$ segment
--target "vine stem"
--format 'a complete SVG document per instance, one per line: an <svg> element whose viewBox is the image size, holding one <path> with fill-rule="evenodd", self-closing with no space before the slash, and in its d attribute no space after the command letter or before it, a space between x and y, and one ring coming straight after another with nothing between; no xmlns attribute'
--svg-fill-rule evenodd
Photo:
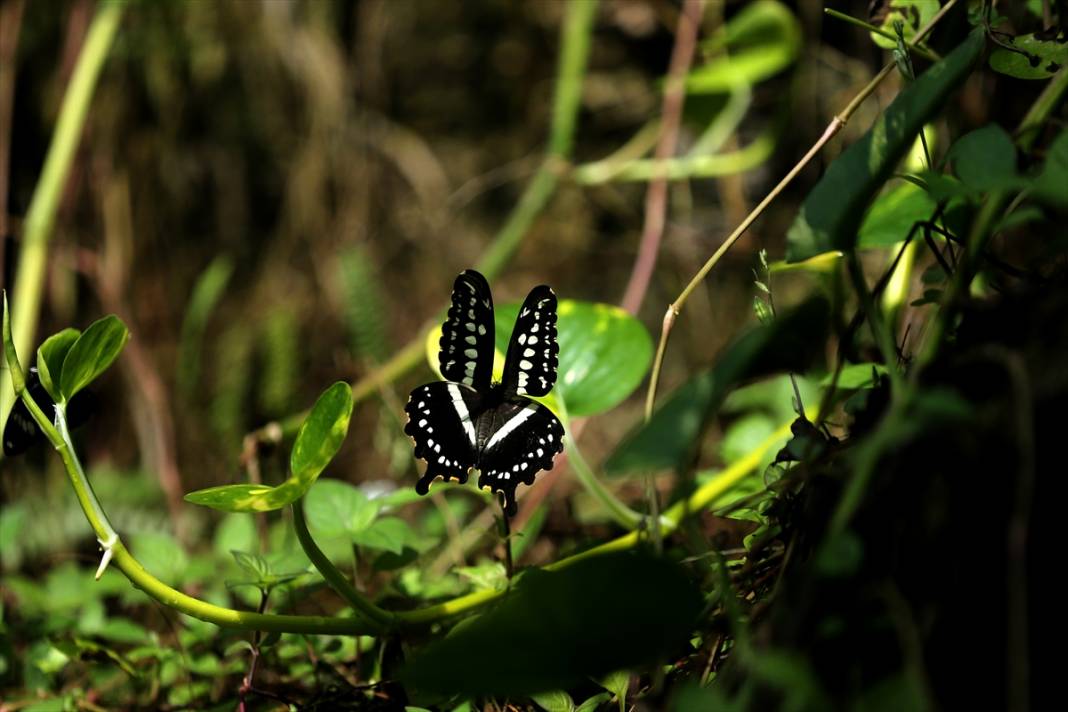
<svg viewBox="0 0 1068 712"><path fill-rule="evenodd" d="M93 19L60 107L55 130L23 224L23 236L14 287L13 339L19 353L29 352L39 315L48 243L54 225L59 203L82 132L95 86L119 26L126 3L109 0L101 3ZM0 422L5 422L14 402L8 384L9 374L0 372Z"/></svg>
<svg viewBox="0 0 1068 712"><path fill-rule="evenodd" d="M328 582L364 615L360 618L335 618L319 616L272 614L234 610L202 601L177 590L156 578L129 552L111 524L99 503L72 448L22 386L19 395L47 438L59 452L83 511L98 539L108 544L112 562L131 583L157 601L177 611L226 628L305 634L372 635L380 633L386 620L390 630L421 628L474 611L506 594L503 590L482 590L438 604L410 611L387 612L374 606L358 594L315 545L305 527L297 529L305 549ZM755 469L769 450L780 445L791 434L788 422L783 424L767 439L747 455L729 466L715 479L698 489L686 500L677 503L665 512L662 526L666 534L676 529L684 518L707 507ZM638 532L634 531L614 540L548 565L546 570L559 570L589 557L636 547L639 542ZM17 356L11 347L5 297L5 350L10 367L18 368ZM296 522L298 509L294 508Z"/></svg>
<svg viewBox="0 0 1068 712"><path fill-rule="evenodd" d="M820 137L797 163L747 216L723 242L666 310L647 391L645 409L647 415L651 414L654 406L659 378L668 341L675 322L688 298L725 254L783 191L823 148L848 122L859 107L892 72L897 64L891 60L876 75L846 106L840 113L834 116ZM959 0L950 0L941 9L908 43L913 49L956 4Z"/></svg>

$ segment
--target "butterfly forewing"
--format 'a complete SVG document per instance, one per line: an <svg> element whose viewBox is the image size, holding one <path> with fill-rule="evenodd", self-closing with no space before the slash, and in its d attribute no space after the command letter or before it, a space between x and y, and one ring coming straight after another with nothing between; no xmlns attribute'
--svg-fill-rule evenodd
<svg viewBox="0 0 1068 712"><path fill-rule="evenodd" d="M418 387L413 391L405 408L409 419L404 431L415 440L415 456L428 462L426 471L415 487L420 494L426 494L432 481L440 475L445 481L455 479L462 483L466 482L470 468L476 464L477 449L474 417L481 397L475 390L461 384L445 382L435 382Z"/></svg>
<svg viewBox="0 0 1068 712"><path fill-rule="evenodd" d="M456 278L452 293L452 303L443 327L440 342L439 362L441 373L446 380L464 384L480 390L488 388L491 382L494 353L494 327L492 298L488 284L481 274L473 270L466 270Z"/></svg>
<svg viewBox="0 0 1068 712"><path fill-rule="evenodd" d="M552 389L556 379L558 360L557 327L557 298L550 287L542 285L535 288L529 293L520 310L509 342L502 384L508 393L541 397L548 394Z"/></svg>
<svg viewBox="0 0 1068 712"><path fill-rule="evenodd" d="M519 483L532 485L537 472L552 469L554 456L563 450L563 426L553 413L543 405L523 398L514 398L480 417L493 419L491 434L484 444L478 464L480 471L478 487L489 486L492 491L502 492L505 497L505 511L510 516L516 512L516 488Z"/></svg>

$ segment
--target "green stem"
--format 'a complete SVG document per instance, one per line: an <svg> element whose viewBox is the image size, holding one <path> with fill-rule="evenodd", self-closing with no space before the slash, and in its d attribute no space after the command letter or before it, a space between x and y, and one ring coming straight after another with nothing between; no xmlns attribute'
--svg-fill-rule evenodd
<svg viewBox="0 0 1068 712"><path fill-rule="evenodd" d="M180 612L223 627L251 630L305 634L360 635L378 633L386 622L393 629L420 628L471 612L503 596L507 591L479 591L439 604L411 611L385 612L357 596L347 595L348 583L339 575L340 581L331 581L332 564L321 565L325 558L309 536L300 542L328 581L352 603L359 599L359 608L369 619L359 619L267 614L234 610L214 605L189 596L167 585L148 572L129 552L112 527L92 490L73 450L24 389L20 396L50 442L57 446L84 513L98 537L110 553L112 561L133 584L154 599ZM768 450L779 445L790 434L790 423L785 423L772 435L746 456L727 467L718 477L700 488L687 499L669 508L662 518L662 528L665 535L675 530L684 518L710 505L757 467ZM633 548L639 544L638 532L633 531L614 540L549 565L547 570L558 570L591 556ZM299 515L294 507L295 523Z"/></svg>
<svg viewBox="0 0 1068 712"><path fill-rule="evenodd" d="M23 236L14 287L13 341L19 353L29 353L37 324L43 287L48 243L54 225L59 203L82 132L96 83L120 23L125 3L109 1L101 3L91 23L61 105L51 143L23 223ZM8 374L0 372L0 423L4 423L15 401L7 385Z"/></svg>
<svg viewBox="0 0 1068 712"><path fill-rule="evenodd" d="M570 436L567 440L568 456L572 470L580 484L605 507L612 519L618 524L628 530L635 530L645 517L640 513L629 508L604 486L592 471L582 454L574 438Z"/></svg>
<svg viewBox="0 0 1068 712"><path fill-rule="evenodd" d="M847 14L830 8L825 8L824 13L831 17L835 18L864 29L895 42L897 41L897 36L878 27ZM938 54L926 47L926 45L920 43L911 46L911 50L922 56L930 61L936 62L942 59Z"/></svg>
<svg viewBox="0 0 1068 712"><path fill-rule="evenodd" d="M294 527L298 540L309 559L327 582L354 610L368 619L381 629L390 628L392 621L392 615L369 601L353 587L315 543L308 529L304 518L302 500L292 504Z"/></svg>
<svg viewBox="0 0 1068 712"><path fill-rule="evenodd" d="M647 181L662 177L672 181L693 178L706 178L730 175L746 171L761 165L772 155L775 144L775 132L766 132L745 147L733 152L721 154L689 156L659 160L653 159L636 159L623 162L607 160L580 165L574 168L570 175L573 181L582 185L596 185L608 182Z"/></svg>

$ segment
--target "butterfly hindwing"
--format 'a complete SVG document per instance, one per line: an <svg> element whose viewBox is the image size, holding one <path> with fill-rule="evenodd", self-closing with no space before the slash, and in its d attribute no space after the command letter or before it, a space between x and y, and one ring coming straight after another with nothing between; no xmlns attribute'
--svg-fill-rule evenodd
<svg viewBox="0 0 1068 712"><path fill-rule="evenodd" d="M525 398L513 398L494 409L483 414L481 418L492 418L492 434L484 445L478 463L480 471L478 487L489 486L492 491L502 492L505 497L505 511L510 517L516 513L516 488L519 483L532 485L538 472L552 469L554 457L563 449L564 428L554 414L545 406Z"/></svg>
<svg viewBox="0 0 1068 712"><path fill-rule="evenodd" d="M544 284L535 288L529 293L520 310L509 342L502 384L508 393L541 397L548 394L554 386L557 373L559 347L557 343L557 300L553 290Z"/></svg>
<svg viewBox="0 0 1068 712"><path fill-rule="evenodd" d="M456 278L452 293L452 303L443 327L440 341L439 364L442 375L446 380L464 384L479 390L487 389L491 383L494 354L494 327L492 298L489 286L484 277L477 271L467 269Z"/></svg>
<svg viewBox="0 0 1068 712"><path fill-rule="evenodd" d="M455 479L462 483L467 481L470 468L475 465L477 451L475 421L481 397L475 390L461 384L446 382L434 382L414 389L405 408L409 419L404 431L415 440L415 456L428 462L426 471L415 487L420 494L426 494L432 481L440 475L445 481Z"/></svg>

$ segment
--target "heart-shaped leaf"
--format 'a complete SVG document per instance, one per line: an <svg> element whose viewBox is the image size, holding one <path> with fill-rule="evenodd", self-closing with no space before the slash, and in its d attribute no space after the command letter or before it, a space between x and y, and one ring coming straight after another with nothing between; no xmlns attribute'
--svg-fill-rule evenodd
<svg viewBox="0 0 1068 712"><path fill-rule="evenodd" d="M1032 33L1008 38L1007 41L1018 51L997 47L990 53L989 64L994 71L1021 79L1045 79L1051 77L1068 62L1068 44L1063 37L1051 38L1040 38Z"/></svg>
<svg viewBox="0 0 1068 712"><path fill-rule="evenodd" d="M63 361L59 392L62 401L69 401L71 397L98 377L118 356L129 337L129 333L124 323L117 316L109 315L91 324L67 350ZM52 370L50 375L55 376L56 372Z"/></svg>
<svg viewBox="0 0 1068 712"><path fill-rule="evenodd" d="M309 526L318 535L327 538L343 536L351 537L367 528L375 520L381 505L381 499L370 500L358 487L346 482L330 479L324 479L316 482L307 495L304 504L304 511Z"/></svg>
<svg viewBox="0 0 1068 712"><path fill-rule="evenodd" d="M62 400L60 390L60 378L65 357L73 345L81 335L80 331L72 328L68 328L54 334L44 341L38 349L37 366L39 379L52 400L58 402Z"/></svg>
<svg viewBox="0 0 1068 712"><path fill-rule="evenodd" d="M869 204L910 148L924 125L940 108L951 92L965 80L980 57L985 41L982 31L976 30L950 54L907 86L880 116L870 130L836 159L806 198L798 217L788 232L787 261L794 262L835 250L851 251L855 247L860 225Z"/></svg>
<svg viewBox="0 0 1068 712"><path fill-rule="evenodd" d="M677 565L644 553L620 553L588 558L557 572L532 570L524 573L501 603L425 648L401 673L401 678L415 689L446 694L517 696L570 687L613 671L649 663L683 645L702 606L701 594Z"/></svg>
<svg viewBox="0 0 1068 712"><path fill-rule="evenodd" d="M925 190L910 182L904 181L878 197L866 215L860 229L857 246L861 248L887 247L903 241L909 234L916 223L930 220L936 208L935 200Z"/></svg>
<svg viewBox="0 0 1068 712"><path fill-rule="evenodd" d="M815 298L768 324L756 327L730 345L713 368L699 374L678 388L648 421L631 433L605 464L606 474L620 474L661 470L680 466L692 450L707 424L731 389L741 381L778 372L804 370L821 353L827 327L828 306L825 300Z"/></svg>
<svg viewBox="0 0 1068 712"><path fill-rule="evenodd" d="M404 550L406 545L413 543L416 537L409 525L402 519L395 517L383 517L376 520L369 526L353 534L352 538L354 543L363 547L388 551L400 555Z"/></svg>
<svg viewBox="0 0 1068 712"><path fill-rule="evenodd" d="M338 382L326 390L319 398L299 430L291 456L291 477L276 487L251 484L228 485L204 489L185 495L185 501L229 512L269 511L279 509L300 499L309 489L340 447L347 433L353 407L351 388L347 383Z"/></svg>
<svg viewBox="0 0 1068 712"><path fill-rule="evenodd" d="M653 346L649 333L639 321L625 311L613 305L564 299L559 302L557 324L559 351L557 382L551 395L563 401L570 416L589 416L607 411L629 396L642 382L651 362ZM516 304L508 304L495 309L496 343L498 350L505 352L520 306Z"/></svg>
<svg viewBox="0 0 1068 712"><path fill-rule="evenodd" d="M992 124L968 133L957 140L950 149L948 157L954 163L954 171L964 184L979 191L1018 187L1025 181L1016 172L1016 149L1010 136L999 125Z"/></svg>

